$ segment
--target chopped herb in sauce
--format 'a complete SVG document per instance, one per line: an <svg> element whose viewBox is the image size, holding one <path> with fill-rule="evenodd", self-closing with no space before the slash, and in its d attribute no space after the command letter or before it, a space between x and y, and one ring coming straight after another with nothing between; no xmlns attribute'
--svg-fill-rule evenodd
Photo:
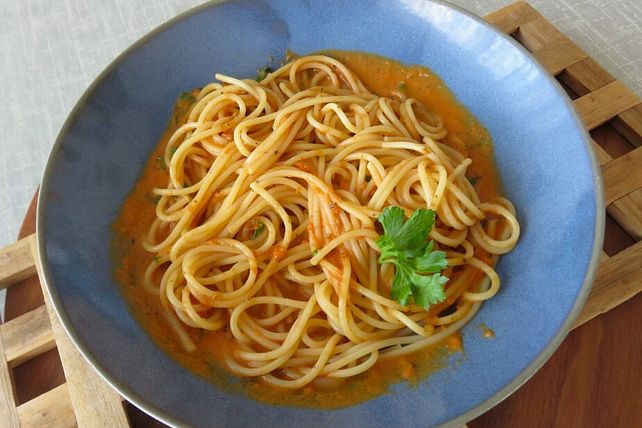
<svg viewBox="0 0 642 428"><path fill-rule="evenodd" d="M260 68L257 70L257 74L256 81L260 82L267 77L268 74L272 72L272 69L269 67L265 66L265 67Z"/></svg>
<svg viewBox="0 0 642 428"><path fill-rule="evenodd" d="M164 170L168 169L167 168L164 158L164 157L159 155L156 159L158 163L160 168Z"/></svg>
<svg viewBox="0 0 642 428"><path fill-rule="evenodd" d="M192 93L188 92L182 92L179 97L179 100L185 102L194 103L196 100Z"/></svg>
<svg viewBox="0 0 642 428"><path fill-rule="evenodd" d="M259 223L258 227L253 230L251 238L252 240L257 238L263 231L265 228L264 224L263 223Z"/></svg>

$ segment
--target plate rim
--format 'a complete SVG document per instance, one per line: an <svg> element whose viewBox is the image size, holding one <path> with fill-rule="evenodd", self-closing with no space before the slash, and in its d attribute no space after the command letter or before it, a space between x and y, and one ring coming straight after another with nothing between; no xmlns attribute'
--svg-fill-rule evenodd
<svg viewBox="0 0 642 428"><path fill-rule="evenodd" d="M101 378L128 401L152 417L170 426L179 427L190 427L186 423L170 415L162 409L154 405L110 374L96 359L77 334L71 321L67 316L62 303L56 291L47 260L45 231L46 199L43 195L48 194L50 179L65 138L78 115L96 89L122 61L160 33L187 18L221 3L231 2L237 0L210 0L202 4L192 7L157 26L136 40L112 60L97 76L82 94L67 116L50 151L41 181L38 195L36 215L36 240L43 284L45 290L63 328L75 347ZM534 375L554 353L566 337L584 305L591 289L599 263L604 236L605 220L603 179L587 130L568 96L557 80L543 67L527 49L508 35L502 32L480 17L462 7L443 0L421 0L449 8L473 20L509 43L532 62L539 73L543 74L552 86L567 109L580 133L589 158L594 180L595 214L595 223L593 244L590 258L584 278L574 303L558 331L534 360L529 363L515 378L484 401L437 427L458 427L486 412L507 398Z"/></svg>

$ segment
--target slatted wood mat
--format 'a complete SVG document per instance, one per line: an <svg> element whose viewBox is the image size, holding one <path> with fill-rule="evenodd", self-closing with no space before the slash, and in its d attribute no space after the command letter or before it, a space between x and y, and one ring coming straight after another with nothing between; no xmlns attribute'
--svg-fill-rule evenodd
<svg viewBox="0 0 642 428"><path fill-rule="evenodd" d="M607 212L615 230L622 230L630 237L624 247L604 252L591 294L575 325L579 325L629 299L642 289L642 141L642 103L638 97L613 77L527 3L517 2L487 16L487 21L519 41L566 87L588 131L598 132L604 126L612 127L622 138L616 147L593 143L604 179ZM0 326L0 421L6 421L9 427L92 427L96 426L129 427L121 397L102 380L77 351L48 303ZM60 355L67 382L25 403L17 405L12 378L12 368L57 346ZM0 288L8 287L30 277L41 274L34 235L0 250Z"/></svg>

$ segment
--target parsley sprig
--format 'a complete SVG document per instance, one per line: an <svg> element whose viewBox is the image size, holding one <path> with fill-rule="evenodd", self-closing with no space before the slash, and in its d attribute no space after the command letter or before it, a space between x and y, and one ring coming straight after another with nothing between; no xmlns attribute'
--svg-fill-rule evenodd
<svg viewBox="0 0 642 428"><path fill-rule="evenodd" d="M385 233L376 241L381 251L379 263L393 263L396 269L390 296L402 305L407 306L411 298L415 304L428 309L431 305L445 301L444 285L449 279L440 273L447 265L445 251L433 251L433 242L426 240L433 226L436 214L434 210L417 209L406 222L403 208L396 206L385 208L378 220L383 227Z"/></svg>

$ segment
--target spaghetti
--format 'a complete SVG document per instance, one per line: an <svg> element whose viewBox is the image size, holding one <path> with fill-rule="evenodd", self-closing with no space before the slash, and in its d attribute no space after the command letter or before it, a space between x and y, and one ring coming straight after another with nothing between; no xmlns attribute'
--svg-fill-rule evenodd
<svg viewBox="0 0 642 428"><path fill-rule="evenodd" d="M243 377L261 377L267 384L297 390L320 378L347 378L363 373L379 361L410 353L434 344L460 329L478 310L482 302L498 292L500 281L493 267L497 257L515 247L520 231L513 205L504 197L482 202L465 174L472 161L442 141L448 132L440 118L413 98L376 96L338 59L316 55L298 58L256 82L221 75L198 92L185 121L168 140L162 160L167 166L167 186L152 191L160 197L143 249L155 255L144 275L145 291L158 296L171 329L188 352L197 349L188 332L188 328L230 332L236 345L225 358L227 369ZM447 256L446 300L427 309L412 305L404 307L389 297L395 267L379 263L377 217L387 206L400 206L409 214L420 208L436 210L437 219L429 237Z"/></svg>

